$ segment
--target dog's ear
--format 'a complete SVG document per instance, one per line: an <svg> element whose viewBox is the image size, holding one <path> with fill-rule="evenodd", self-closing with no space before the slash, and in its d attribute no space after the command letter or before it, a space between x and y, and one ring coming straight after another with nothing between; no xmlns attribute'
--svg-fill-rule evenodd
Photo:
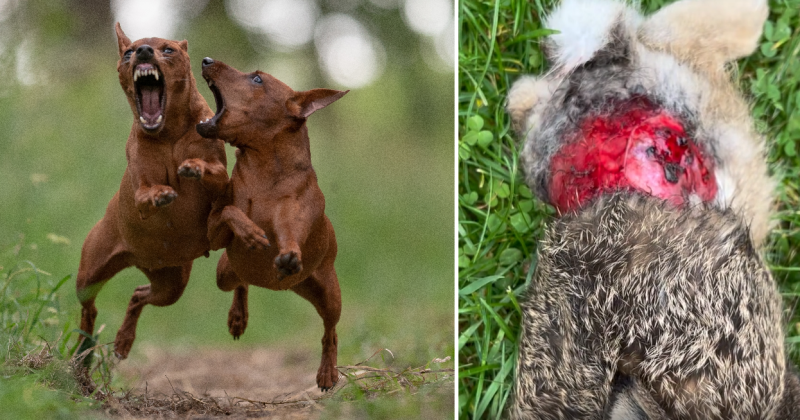
<svg viewBox="0 0 800 420"><path fill-rule="evenodd" d="M180 47L183 51L188 52L188 42L187 40L183 40L178 43Z"/></svg>
<svg viewBox="0 0 800 420"><path fill-rule="evenodd" d="M680 0L665 7L647 18L639 29L639 39L653 49L664 51L674 55L679 59L711 72L719 72L727 62L749 55L755 50L768 14L767 0Z"/></svg>
<svg viewBox="0 0 800 420"><path fill-rule="evenodd" d="M299 118L306 118L315 112L331 104L350 91L342 91L327 89L313 89L308 91L298 92L289 100L295 105L290 108Z"/></svg>
<svg viewBox="0 0 800 420"><path fill-rule="evenodd" d="M118 42L119 54L122 58L125 52L131 44L131 40L126 36L122 30L119 22L116 22L115 29L116 33Z"/></svg>

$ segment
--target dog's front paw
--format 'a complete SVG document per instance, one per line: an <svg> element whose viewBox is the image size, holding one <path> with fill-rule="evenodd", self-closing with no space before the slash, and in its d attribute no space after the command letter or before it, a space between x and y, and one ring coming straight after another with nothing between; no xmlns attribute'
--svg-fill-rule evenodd
<svg viewBox="0 0 800 420"><path fill-rule="evenodd" d="M153 188L151 194L151 204L157 208L164 207L172 203L177 197L177 193L171 187L167 186L157 186Z"/></svg>
<svg viewBox="0 0 800 420"><path fill-rule="evenodd" d="M286 253L278 255L274 260L274 264L279 273L278 278L281 280L286 277L300 272L302 269L302 262L299 255L294 250Z"/></svg>
<svg viewBox="0 0 800 420"><path fill-rule="evenodd" d="M180 165L177 172L179 176L186 178L199 180L202 179L204 168L204 162L200 159L187 159Z"/></svg>

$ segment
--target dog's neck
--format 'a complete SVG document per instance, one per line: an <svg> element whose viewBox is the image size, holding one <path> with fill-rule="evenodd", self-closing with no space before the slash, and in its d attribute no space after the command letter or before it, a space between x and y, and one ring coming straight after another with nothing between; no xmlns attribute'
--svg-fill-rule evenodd
<svg viewBox="0 0 800 420"><path fill-rule="evenodd" d="M244 167L258 167L258 171L273 179L285 177L290 174L309 170L313 171L310 152L310 143L305 123L298 130L282 130L274 134L257 133L254 138L242 138L229 142L237 148L237 165Z"/></svg>

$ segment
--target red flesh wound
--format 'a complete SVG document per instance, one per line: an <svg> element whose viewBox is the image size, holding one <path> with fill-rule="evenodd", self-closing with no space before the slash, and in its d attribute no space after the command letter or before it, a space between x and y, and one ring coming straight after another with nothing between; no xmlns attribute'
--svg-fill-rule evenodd
<svg viewBox="0 0 800 420"><path fill-rule="evenodd" d="M578 208L600 193L626 189L640 191L669 201L678 207L685 204L693 193L704 203L713 200L717 192L717 187L712 160L706 160L700 148L686 134L680 121L663 110L657 108L644 98L635 98L618 105L612 115L590 115L581 122L579 131L554 155L550 163L551 178L548 190L551 202L561 213Z"/></svg>

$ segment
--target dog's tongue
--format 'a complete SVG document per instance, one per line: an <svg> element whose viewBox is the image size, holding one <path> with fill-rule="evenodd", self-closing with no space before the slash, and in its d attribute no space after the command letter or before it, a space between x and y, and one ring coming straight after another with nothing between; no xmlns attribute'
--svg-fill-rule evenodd
<svg viewBox="0 0 800 420"><path fill-rule="evenodd" d="M554 155L550 163L551 176L548 191L551 203L563 212L577 208L598 194L616 190L635 190L667 200L679 206L689 202L707 202L713 200L717 192L712 160L706 161L701 148L686 134L680 121L644 99L638 98L619 104L610 115L590 115L581 122L579 131Z"/></svg>
<svg viewBox="0 0 800 420"><path fill-rule="evenodd" d="M141 98L141 106L142 116L149 121L153 121L162 113L160 97L161 97L161 86L143 86L140 88Z"/></svg>

